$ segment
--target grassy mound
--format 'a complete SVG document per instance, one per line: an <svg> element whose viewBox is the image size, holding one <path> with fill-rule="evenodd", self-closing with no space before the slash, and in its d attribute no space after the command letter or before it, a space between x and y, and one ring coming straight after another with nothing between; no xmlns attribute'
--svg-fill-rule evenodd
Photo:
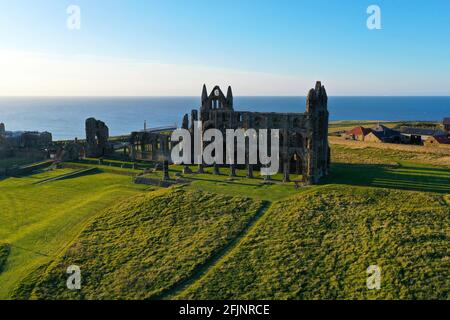
<svg viewBox="0 0 450 320"><path fill-rule="evenodd" d="M131 198L107 210L92 221L63 255L41 272L32 289L27 282L18 292L20 298L51 299L145 299L154 297L192 275L196 268L203 264L219 249L223 247L241 231L258 211L263 203L246 198L226 196L196 191L186 191L182 189L161 190ZM76 265L81 268L82 290L76 292L66 289L67 274L66 270L69 265Z"/></svg>
<svg viewBox="0 0 450 320"><path fill-rule="evenodd" d="M397 299L448 299L450 290L449 276L450 208L441 195L427 193L356 187L335 186L327 187L274 204L259 222L256 229L249 233L243 242L198 281L177 296L177 298L198 299ZM381 290L367 290L367 267L377 264L381 269Z"/></svg>
<svg viewBox="0 0 450 320"><path fill-rule="evenodd" d="M10 252L10 247L8 244L4 244L0 243L0 273L2 272L6 264L6 262Z"/></svg>

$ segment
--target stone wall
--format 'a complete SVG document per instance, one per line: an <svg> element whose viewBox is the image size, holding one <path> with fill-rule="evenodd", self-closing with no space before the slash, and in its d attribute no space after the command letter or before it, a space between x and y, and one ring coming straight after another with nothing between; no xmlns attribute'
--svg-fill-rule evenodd
<svg viewBox="0 0 450 320"><path fill-rule="evenodd" d="M97 120L93 118L88 118L85 123L86 135L86 157L101 157L111 152L111 147L108 141L109 139L109 130L107 126L103 121Z"/></svg>
<svg viewBox="0 0 450 320"><path fill-rule="evenodd" d="M315 88L311 89L307 95L306 112L292 113L260 112L235 111L233 107L233 96L231 87L228 88L226 97L218 86L214 87L209 96L205 85L203 89L199 120L196 109L191 114L191 131L193 121L200 120L203 124L203 131L214 128L225 134L226 129L280 129L280 172L284 172L285 180L289 181L289 173L302 174L305 183L317 183L320 178L328 174L329 170L330 154L328 142L328 128L329 114L327 108L328 99L325 88L317 81Z"/></svg>

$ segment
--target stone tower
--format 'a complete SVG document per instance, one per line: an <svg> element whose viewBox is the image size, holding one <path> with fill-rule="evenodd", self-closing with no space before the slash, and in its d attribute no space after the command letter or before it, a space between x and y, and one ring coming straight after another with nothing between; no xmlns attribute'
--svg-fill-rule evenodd
<svg viewBox="0 0 450 320"><path fill-rule="evenodd" d="M86 135L86 142L87 148L86 157L100 157L110 152L110 147L108 142L109 136L109 130L107 126L103 121L97 120L93 118L88 118L85 123Z"/></svg>
<svg viewBox="0 0 450 320"><path fill-rule="evenodd" d="M308 167L310 180L309 183L317 183L319 178L328 174L330 163L330 154L328 142L328 131L329 113L327 107L328 98L324 85L323 87L319 80L316 84L315 88L309 91L306 102L306 112L309 116L312 131L312 136L309 142L310 153L308 159Z"/></svg>

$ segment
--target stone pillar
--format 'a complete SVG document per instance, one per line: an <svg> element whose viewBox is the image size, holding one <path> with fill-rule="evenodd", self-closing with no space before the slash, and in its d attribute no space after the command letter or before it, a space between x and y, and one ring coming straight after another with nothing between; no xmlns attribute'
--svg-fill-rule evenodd
<svg viewBox="0 0 450 320"><path fill-rule="evenodd" d="M247 178L251 178L255 177L253 175L253 165L251 164L247 164Z"/></svg>
<svg viewBox="0 0 450 320"><path fill-rule="evenodd" d="M165 181L170 179L169 172L169 162L166 160L164 160L163 163L163 180Z"/></svg>
<svg viewBox="0 0 450 320"><path fill-rule="evenodd" d="M213 174L216 175L220 175L220 173L219 166L215 163L214 162L213 169Z"/></svg>
<svg viewBox="0 0 450 320"><path fill-rule="evenodd" d="M263 177L264 181L270 181L271 180L271 176L269 175L264 175Z"/></svg>
<svg viewBox="0 0 450 320"><path fill-rule="evenodd" d="M183 170L183 174L192 174L192 171L189 166L185 165L187 166L184 166Z"/></svg>
<svg viewBox="0 0 450 320"><path fill-rule="evenodd" d="M130 147L130 156L133 161L136 160L136 152L135 145L133 142Z"/></svg>
<svg viewBox="0 0 450 320"><path fill-rule="evenodd" d="M290 180L289 174L290 168L289 161L285 161L284 163L284 167L283 171L284 173L283 182L288 183L286 182L290 182Z"/></svg>
<svg viewBox="0 0 450 320"><path fill-rule="evenodd" d="M307 164L306 162L307 169L303 171L307 173L306 174L303 178L304 183L308 185L311 185L315 183L314 176L315 172L314 167L314 159L310 151L307 156Z"/></svg>
<svg viewBox="0 0 450 320"><path fill-rule="evenodd" d="M236 166L233 164L231 164L230 167L230 177L236 177Z"/></svg>

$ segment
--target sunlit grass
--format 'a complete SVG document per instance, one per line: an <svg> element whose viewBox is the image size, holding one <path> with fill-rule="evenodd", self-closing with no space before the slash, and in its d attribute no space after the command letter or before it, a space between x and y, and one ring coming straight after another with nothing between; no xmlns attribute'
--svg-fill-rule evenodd
<svg viewBox="0 0 450 320"><path fill-rule="evenodd" d="M440 195L416 192L358 187L336 186L322 188L275 203L254 229L246 237L243 242L191 286L176 297L184 299L448 299L449 290L448 273L449 260L448 249L450 229L450 213L448 205L442 203ZM367 275L366 270L371 265L378 265L382 271L381 290L368 290L366 285Z"/></svg>
<svg viewBox="0 0 450 320"><path fill-rule="evenodd" d="M70 172L72 169L61 169L21 178L10 178L0 181L0 242L11 244L11 251L7 260L4 270L0 275L0 298L6 298L11 290L21 278L27 275L37 266L50 260L80 232L88 219L115 201L134 195L142 191L143 187L134 185L129 177L104 173L48 183L40 185L34 184L38 181Z"/></svg>

